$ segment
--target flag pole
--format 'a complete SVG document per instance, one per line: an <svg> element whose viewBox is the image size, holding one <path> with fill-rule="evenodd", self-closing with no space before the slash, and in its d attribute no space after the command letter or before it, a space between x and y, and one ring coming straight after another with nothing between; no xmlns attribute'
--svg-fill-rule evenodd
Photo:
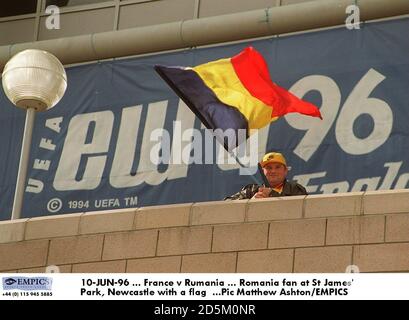
<svg viewBox="0 0 409 320"><path fill-rule="evenodd" d="M271 188L270 184L263 171L262 167L260 163L258 163L258 170L261 176L265 186L268 188Z"/></svg>

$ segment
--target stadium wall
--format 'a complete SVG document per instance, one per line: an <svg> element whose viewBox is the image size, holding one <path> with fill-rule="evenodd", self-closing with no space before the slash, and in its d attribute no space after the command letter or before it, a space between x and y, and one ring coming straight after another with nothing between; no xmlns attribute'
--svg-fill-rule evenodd
<svg viewBox="0 0 409 320"><path fill-rule="evenodd" d="M103 273L181 273L205 272L210 273L307 273L314 272L341 273L354 266L358 267L360 272L409 272L409 189L338 194L302 196L274 199L222 202L191 203L107 211L92 212L34 218L0 222L0 272L42 273L46 271L47 266L59 266L60 272Z"/></svg>

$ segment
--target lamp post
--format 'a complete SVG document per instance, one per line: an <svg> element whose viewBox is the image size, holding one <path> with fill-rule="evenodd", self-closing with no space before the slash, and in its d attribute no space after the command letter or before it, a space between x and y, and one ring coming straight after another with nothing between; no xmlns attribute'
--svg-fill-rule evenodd
<svg viewBox="0 0 409 320"><path fill-rule="evenodd" d="M29 158L32 135L36 111L45 111L57 104L64 94L67 86L67 79L64 67L61 63L54 55L42 50L33 49L29 49L18 53L11 58L5 66L2 76L2 84L6 95L11 102L16 106L27 110L17 179L14 197L11 219L19 219L21 215Z"/></svg>

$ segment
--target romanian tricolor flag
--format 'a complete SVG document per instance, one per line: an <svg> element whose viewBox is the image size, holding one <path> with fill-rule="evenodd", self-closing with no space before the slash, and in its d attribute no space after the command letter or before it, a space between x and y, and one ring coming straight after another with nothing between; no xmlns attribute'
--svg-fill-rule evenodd
<svg viewBox="0 0 409 320"><path fill-rule="evenodd" d="M213 61L193 67L181 67L155 66L155 69L159 74L187 105L200 119L208 129L220 129L224 132L231 132L221 137L215 136L229 152L242 143L238 133L239 129L245 130L244 140L248 138L252 129L259 129L287 113L294 112L321 118L320 110L311 103L301 100L286 90L274 83L270 78L267 65L261 54L252 47L248 47L234 57Z"/></svg>

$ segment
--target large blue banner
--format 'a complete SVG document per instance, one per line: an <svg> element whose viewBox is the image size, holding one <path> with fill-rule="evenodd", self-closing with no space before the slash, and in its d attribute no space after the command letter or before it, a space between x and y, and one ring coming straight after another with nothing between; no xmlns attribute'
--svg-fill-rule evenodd
<svg viewBox="0 0 409 320"><path fill-rule="evenodd" d="M273 81L301 97L319 106L323 116L323 120L293 114L285 116L259 132L248 144L246 151L260 159L266 151L281 151L292 168L288 177L305 185L310 193L325 193L404 188L409 187L409 52L409 19L391 21L367 24L357 30L342 28L211 48L196 49L132 59L101 62L67 69L68 89L62 100L53 109L36 115L26 191L24 196L23 217L165 204L219 200L237 191L244 185L262 179L246 174L235 165L228 164L211 135L206 132L197 118L179 99L154 71L154 64L193 66L213 60L233 56L249 45L253 46L266 58ZM0 89L0 139L1 143L0 164L0 220L10 219L18 166L25 113L12 105ZM155 161L167 157L169 161Z"/></svg>

